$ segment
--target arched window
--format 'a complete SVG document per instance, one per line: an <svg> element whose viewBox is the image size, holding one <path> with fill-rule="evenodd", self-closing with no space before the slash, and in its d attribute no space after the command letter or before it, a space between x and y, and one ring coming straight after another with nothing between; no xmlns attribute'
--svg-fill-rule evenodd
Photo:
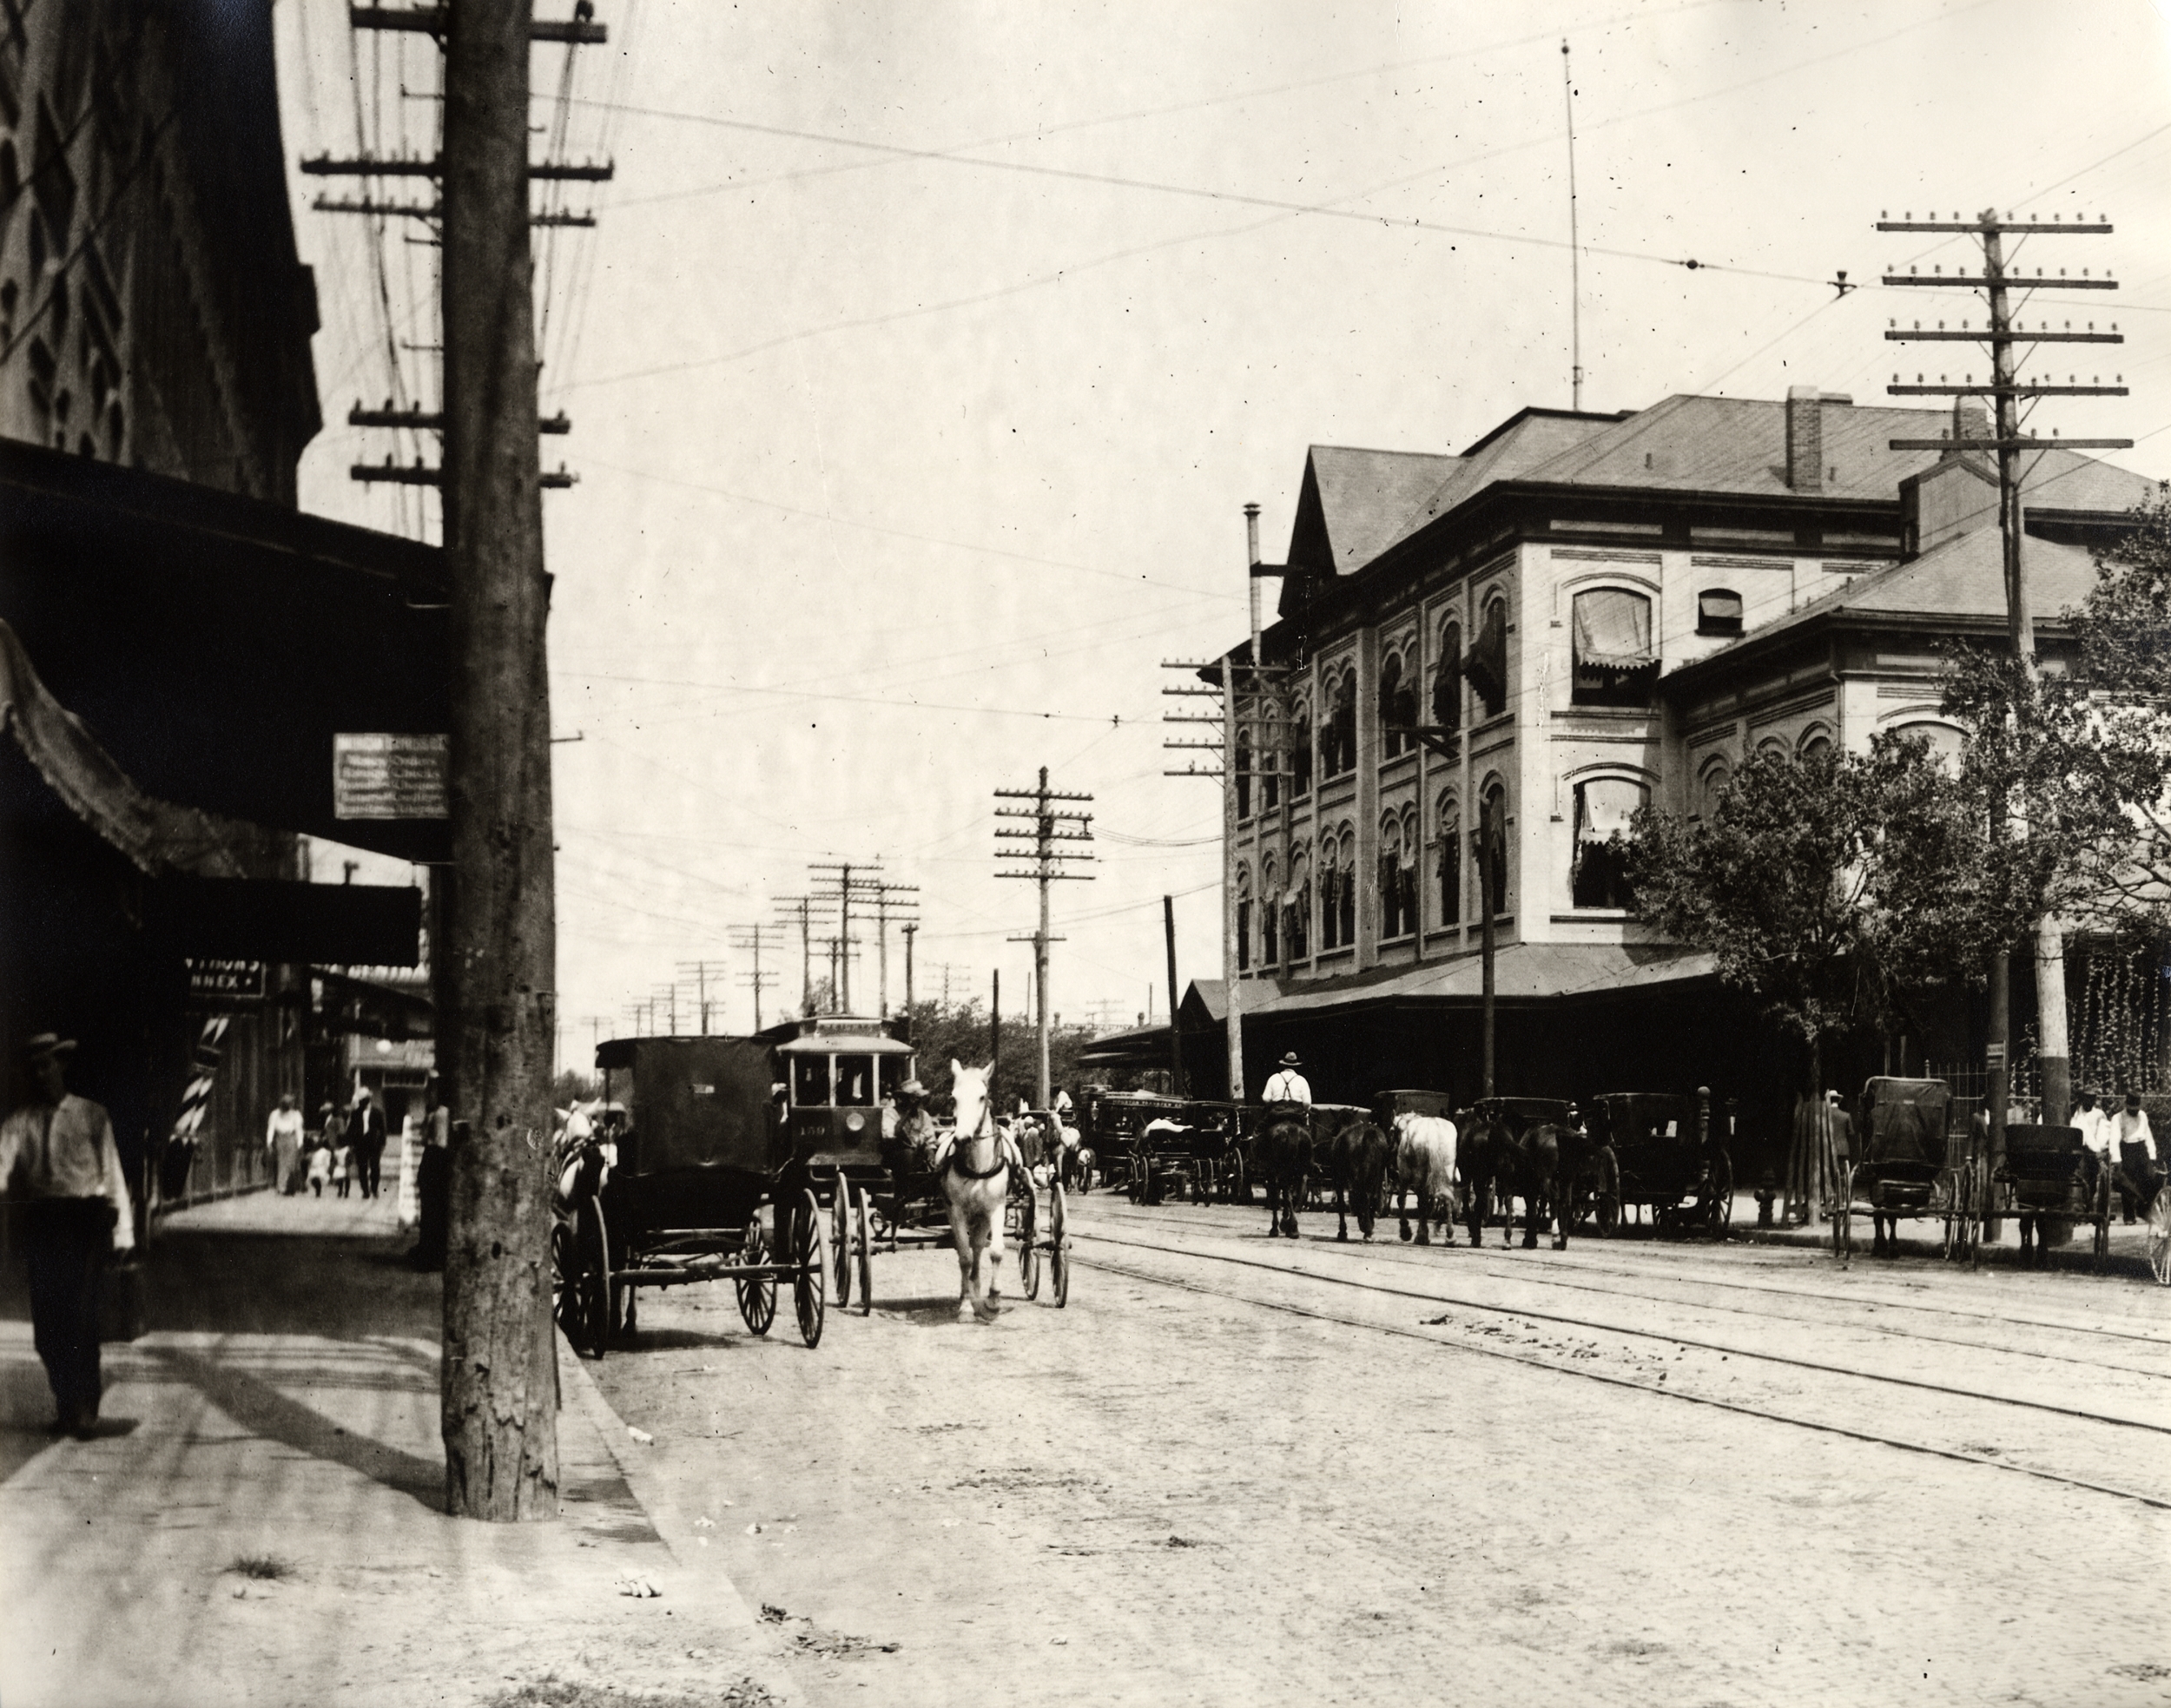
<svg viewBox="0 0 2171 1708"><path fill-rule="evenodd" d="M1237 734L1235 775L1234 778L1238 818L1249 818L1251 813L1251 777L1253 750L1248 725L1240 723Z"/></svg>
<svg viewBox="0 0 2171 1708"><path fill-rule="evenodd" d="M1432 696L1432 709L1434 722L1446 731L1458 731L1462 720L1462 662L1460 623L1451 617L1442 626L1439 656L1435 673Z"/></svg>
<svg viewBox="0 0 2171 1708"><path fill-rule="evenodd" d="M1329 775L1337 775L1355 768L1356 747L1356 678L1354 670L1345 670L1340 676L1335 690L1329 735L1330 759L1325 768Z"/></svg>
<svg viewBox="0 0 2171 1708"><path fill-rule="evenodd" d="M1403 856L1397 880L1400 890L1399 901L1406 933L1422 932L1421 887L1422 852L1420 820L1417 808L1414 805L1404 809L1401 829Z"/></svg>
<svg viewBox="0 0 2171 1708"><path fill-rule="evenodd" d="M1729 590L1710 589L1699 593L1697 633L1705 636L1734 636L1743 633L1744 604L1740 594Z"/></svg>
<svg viewBox="0 0 2171 1708"><path fill-rule="evenodd" d="M1508 610L1505 597L1496 595L1486 604L1476 642L1463 659L1463 675L1479 697L1484 718L1495 717L1505 709L1507 702L1507 639Z"/></svg>
<svg viewBox="0 0 2171 1708"><path fill-rule="evenodd" d="M1491 837L1490 846L1480 854L1484 873L1489 882L1492 910L1495 915L1511 913L1507 854L1508 808L1505 784L1496 778L1488 784L1481 798L1480 834L1489 828Z"/></svg>
<svg viewBox="0 0 2171 1708"><path fill-rule="evenodd" d="M1248 865L1236 867L1236 971L1247 973L1250 968L1250 869Z"/></svg>
<svg viewBox="0 0 2171 1708"><path fill-rule="evenodd" d="M1292 856L1289 895L1285 908L1284 934L1289 960L1292 963L1307 959L1310 927L1310 882L1308 863L1301 854Z"/></svg>
<svg viewBox="0 0 2171 1708"><path fill-rule="evenodd" d="M1822 728L1813 728L1807 735L1798 748L1798 756L1805 762L1822 762L1828 759L1832 751L1832 744L1829 734Z"/></svg>
<svg viewBox="0 0 2171 1708"><path fill-rule="evenodd" d="M1455 792L1449 791L1440 795L1436 814L1437 842L1438 924L1446 928L1459 924L1462 915L1461 896L1463 856L1459 809Z"/></svg>
<svg viewBox="0 0 2171 1708"><path fill-rule="evenodd" d="M1278 727L1270 727L1262 732L1258 757L1262 793L1261 811L1273 811L1279 803L1279 762L1278 748L1282 731Z"/></svg>
<svg viewBox="0 0 2171 1708"><path fill-rule="evenodd" d="M1403 917L1402 900L1402 849L1400 821L1390 816L1382 824L1378 876L1380 929L1382 940L1402 936L1409 928Z"/></svg>
<svg viewBox="0 0 2171 1708"><path fill-rule="evenodd" d="M1399 756L1408 738L1399 727L1402 665L1399 654L1389 653L1381 663L1377 700L1382 734L1382 755L1385 760Z"/></svg>
<svg viewBox="0 0 2171 1708"><path fill-rule="evenodd" d="M1719 758L1706 764L1699 779L1699 815L1707 821L1713 817L1732 780L1732 770L1725 760Z"/></svg>
<svg viewBox="0 0 2171 1708"><path fill-rule="evenodd" d="M1290 744L1290 795L1293 801L1307 798L1310 790L1313 760L1313 728L1309 698L1299 697L1292 706Z"/></svg>
<svg viewBox="0 0 2171 1708"><path fill-rule="evenodd" d="M1281 897L1277 884L1277 869L1270 857L1263 862L1259 903L1262 939L1262 965L1270 967L1277 964L1280 959Z"/></svg>
<svg viewBox="0 0 2171 1708"><path fill-rule="evenodd" d="M1618 588L1597 588L1576 594L1572 603L1573 704L1646 709L1651 704L1657 673L1657 657L1653 649L1652 601L1641 594Z"/></svg>
<svg viewBox="0 0 2171 1708"><path fill-rule="evenodd" d="M1336 913L1344 944L1357 942L1357 833L1346 825L1342 828L1342 856L1337 863L1342 867L1342 887L1336 895Z"/></svg>
<svg viewBox="0 0 2171 1708"><path fill-rule="evenodd" d="M1957 774L1962 760L1963 737L1958 729L1948 724L1928 722L1917 722L1903 726L1897 733L1926 742L1932 755L1948 774Z"/></svg>
<svg viewBox="0 0 2171 1708"><path fill-rule="evenodd" d="M1331 951L1341 944L1339 905L1343 878L1338 863L1336 844L1330 835L1321 839L1319 861L1320 943L1323 951Z"/></svg>
<svg viewBox="0 0 2171 1708"><path fill-rule="evenodd" d="M1633 906L1633 897L1627 874L1627 843L1634 813L1648 801L1648 789L1632 779L1601 777L1579 783L1574 789L1574 851L1571 871L1572 905L1579 908L1626 908Z"/></svg>

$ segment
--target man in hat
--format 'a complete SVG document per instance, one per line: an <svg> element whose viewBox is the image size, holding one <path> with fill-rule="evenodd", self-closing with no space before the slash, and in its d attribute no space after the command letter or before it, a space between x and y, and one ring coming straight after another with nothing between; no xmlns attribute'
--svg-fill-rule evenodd
<svg viewBox="0 0 2171 1708"><path fill-rule="evenodd" d="M346 1137L361 1185L361 1196L365 1198L378 1197L381 1160L387 1142L385 1119L382 1111L374 1105L372 1091L366 1085L358 1091L353 1109L348 1118Z"/></svg>
<svg viewBox="0 0 2171 1708"><path fill-rule="evenodd" d="M95 1433L102 1392L97 1323L99 1278L108 1251L132 1250L135 1237L129 1196L106 1109L66 1091L63 1072L75 1042L49 1032L34 1035L22 1047L32 1089L29 1099L0 1123L0 1191L25 1202L22 1218L36 1349L46 1368L58 1411L54 1430L88 1439Z"/></svg>
<svg viewBox="0 0 2171 1708"><path fill-rule="evenodd" d="M2158 1153L2148 1117L2136 1091L2127 1094L2124 1109L2115 1119L2114 1129L2116 1144L2110 1157L2117 1170L2115 1179L2121 1201L2123 1222L2129 1224L2135 1221L2137 1206L2143 1214L2153 1203L2161 1174Z"/></svg>
<svg viewBox="0 0 2171 1708"><path fill-rule="evenodd" d="M1299 1105L1309 1110L1313 1101L1312 1093L1308 1082L1298 1070L1301 1065L1296 1052L1289 1052L1282 1058L1278 1071L1267 1080L1263 1094L1263 1101L1269 1105L1282 1104Z"/></svg>

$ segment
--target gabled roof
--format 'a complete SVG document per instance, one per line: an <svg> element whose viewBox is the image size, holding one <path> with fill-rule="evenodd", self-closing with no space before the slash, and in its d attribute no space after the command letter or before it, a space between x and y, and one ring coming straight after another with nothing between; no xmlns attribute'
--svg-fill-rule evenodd
<svg viewBox="0 0 2171 1708"><path fill-rule="evenodd" d="M1995 523L1963 532L1905 563L1864 575L1714 651L1667 673L1667 683L1707 675L1724 662L1741 659L1811 624L1827 624L1852 617L1870 624L1902 621L1970 627L2005 623L2007 616L2002 536ZM2056 620L2062 611L2079 604L2097 584L2095 556L2085 547L2030 536L2024 544L2024 564L2030 598L2039 623Z"/></svg>
<svg viewBox="0 0 2171 1708"><path fill-rule="evenodd" d="M1323 574L1346 574L1363 567L1409 531L1405 519L1427 494L1437 488L1457 458L1435 454L1315 445L1310 449L1288 555L1290 567Z"/></svg>

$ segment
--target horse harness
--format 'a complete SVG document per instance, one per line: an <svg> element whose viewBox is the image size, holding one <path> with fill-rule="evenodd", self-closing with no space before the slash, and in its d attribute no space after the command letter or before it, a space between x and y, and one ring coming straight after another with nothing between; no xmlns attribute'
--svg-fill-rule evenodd
<svg viewBox="0 0 2171 1708"><path fill-rule="evenodd" d="M985 1103L979 1120L971 1132L954 1139L952 1146L942 1160L941 1168L955 1174L962 1180L990 1180L1003 1172L1009 1165L999 1138L996 1143L994 1163L986 1171L974 1171L961 1162L964 1145L984 1136L994 1137L992 1127L992 1103Z"/></svg>

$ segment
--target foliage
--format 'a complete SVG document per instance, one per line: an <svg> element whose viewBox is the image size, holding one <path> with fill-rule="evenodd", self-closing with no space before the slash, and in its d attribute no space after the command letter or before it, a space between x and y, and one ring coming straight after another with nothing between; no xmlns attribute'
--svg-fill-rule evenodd
<svg viewBox="0 0 2171 1708"><path fill-rule="evenodd" d="M591 1099L600 1095L601 1081L597 1074L568 1068L560 1071L552 1082L552 1100L554 1107L562 1110L569 1108L576 1102Z"/></svg>
<svg viewBox="0 0 2171 1708"><path fill-rule="evenodd" d="M1988 812L1977 784L1944 772L1920 737L1877 736L1866 755L1822 749L1803 756L1763 752L1745 761L1708 819L1692 822L1646 806L1635 818L1628 857L1638 917L1673 938L1713 953L1722 979L1753 995L1814 1048L1825 1036L1902 1018L1912 999L1943 984L1979 981L1990 954L2026 921L2024 891L1983 832Z"/></svg>
<svg viewBox="0 0 2171 1708"><path fill-rule="evenodd" d="M945 1006L931 999L916 1001L909 1011L919 1076L938 1105L946 1107L951 1087L950 1061L954 1058L967 1065L987 1065L993 1053L989 1011L976 1000ZM992 1088L998 1109L1012 1109L1020 1097L1031 1100L1037 1091L1037 1029L1019 1015L1005 1014L1001 1025L1000 1076ZM1068 1088L1074 1098L1089 1076L1077 1059L1095 1036L1090 1027L1057 1026L1052 1029L1050 1045L1051 1088Z"/></svg>
<svg viewBox="0 0 2171 1708"><path fill-rule="evenodd" d="M2041 912L2115 927L2152 913L2161 925L2171 894L2171 503L2135 511L2130 532L2098 557L2098 584L2080 607L2066 613L2075 640L2071 666L2030 676L2007 653L1965 646L1950 654L1944 709L1967 724L1966 768L1978 790L2008 801L2008 855Z"/></svg>

